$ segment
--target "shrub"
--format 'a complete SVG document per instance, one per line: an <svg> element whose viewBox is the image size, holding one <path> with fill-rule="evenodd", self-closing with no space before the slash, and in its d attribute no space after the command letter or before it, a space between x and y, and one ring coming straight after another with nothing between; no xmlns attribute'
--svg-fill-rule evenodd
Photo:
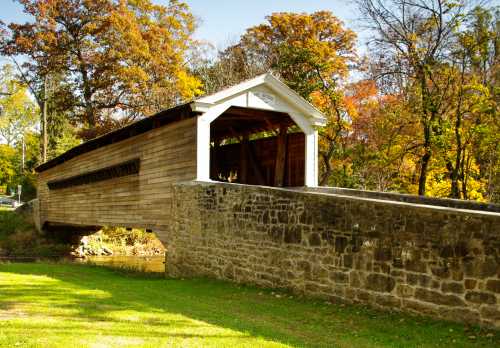
<svg viewBox="0 0 500 348"><path fill-rule="evenodd" d="M69 253L72 246L55 242L47 239L37 232L35 228L29 221L27 217L10 210L4 209L0 211L0 250L10 256L28 256L32 257L59 256L65 255Z"/></svg>

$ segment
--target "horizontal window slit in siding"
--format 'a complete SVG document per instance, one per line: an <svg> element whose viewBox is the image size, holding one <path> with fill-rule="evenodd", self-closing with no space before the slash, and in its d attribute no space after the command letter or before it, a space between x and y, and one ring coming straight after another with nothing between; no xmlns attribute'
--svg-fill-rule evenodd
<svg viewBox="0 0 500 348"><path fill-rule="evenodd" d="M47 184L50 190L54 190L77 186L99 182L115 178L136 174L138 174L140 169L140 159L136 158L119 164L97 170L90 172L67 178L48 182Z"/></svg>

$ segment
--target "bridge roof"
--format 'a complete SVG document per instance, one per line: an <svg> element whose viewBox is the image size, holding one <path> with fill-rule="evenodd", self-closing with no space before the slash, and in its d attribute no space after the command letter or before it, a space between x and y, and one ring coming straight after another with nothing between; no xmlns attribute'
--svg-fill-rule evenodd
<svg viewBox="0 0 500 348"><path fill-rule="evenodd" d="M36 172L42 172L80 155L102 147L111 144L115 143L166 125L180 120L199 115L201 113L192 111L190 103L186 103L160 112L152 116L140 120L118 129L105 134L83 143L52 159L42 164L35 168Z"/></svg>

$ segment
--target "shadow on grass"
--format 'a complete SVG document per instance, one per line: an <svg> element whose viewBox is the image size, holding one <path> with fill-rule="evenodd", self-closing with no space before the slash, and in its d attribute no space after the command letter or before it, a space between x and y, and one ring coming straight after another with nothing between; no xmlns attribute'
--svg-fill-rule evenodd
<svg viewBox="0 0 500 348"><path fill-rule="evenodd" d="M103 268L68 264L0 264L0 293L0 322L3 316L13 322L3 331L12 334L29 332L30 337L47 333L66 338L106 335L116 337L132 337L136 339L170 339L195 340L197 346L284 344L293 346L328 347L432 347L439 346L460 347L498 347L500 337L498 332L487 338L479 329L468 329L462 325L391 313L381 313L358 306L331 305L324 302L298 299L282 293L278 297L270 291L205 279L171 280L127 274ZM47 323L42 318L51 318Z"/></svg>

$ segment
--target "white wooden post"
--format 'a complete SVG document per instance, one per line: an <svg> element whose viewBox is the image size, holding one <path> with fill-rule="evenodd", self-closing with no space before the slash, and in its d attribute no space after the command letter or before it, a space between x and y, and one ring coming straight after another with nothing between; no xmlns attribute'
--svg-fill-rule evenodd
<svg viewBox="0 0 500 348"><path fill-rule="evenodd" d="M207 122L202 116L198 116L197 119L197 174L196 181L210 181L210 122Z"/></svg>
<svg viewBox="0 0 500 348"><path fill-rule="evenodd" d="M305 134L306 139L305 140L305 186L312 187L318 186L318 132L314 130Z"/></svg>
<svg viewBox="0 0 500 348"><path fill-rule="evenodd" d="M196 181L211 181L210 178L210 123L227 110L231 106L231 102L229 101L215 106L211 108L203 114L197 117L197 174Z"/></svg>

